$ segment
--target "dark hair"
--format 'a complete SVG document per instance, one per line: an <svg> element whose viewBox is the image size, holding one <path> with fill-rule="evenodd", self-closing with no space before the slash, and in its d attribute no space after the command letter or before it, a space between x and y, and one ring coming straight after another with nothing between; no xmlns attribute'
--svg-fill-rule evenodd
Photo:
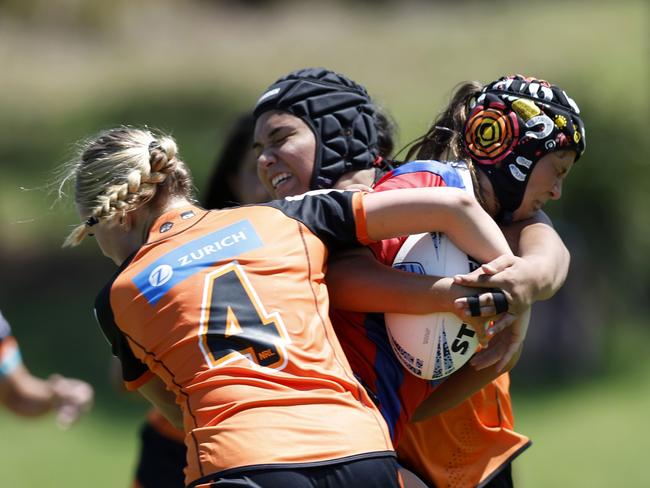
<svg viewBox="0 0 650 488"><path fill-rule="evenodd" d="M481 91L483 85L476 81L468 81L458 84L453 92L449 103L446 109L440 113L426 134L417 139L409 149L406 157L407 161L414 159L439 160L466 160L471 164L470 158L463 142L463 133L468 114L467 109L470 100Z"/></svg>
<svg viewBox="0 0 650 488"><path fill-rule="evenodd" d="M395 142L397 131L397 125L392 117L381 107L377 106L377 110L374 115L375 126L377 131L377 139L378 155L386 160L392 156L395 148Z"/></svg>
<svg viewBox="0 0 650 488"><path fill-rule="evenodd" d="M229 184L229 176L237 172L244 157L252 145L254 126L254 118L252 112L247 112L239 117L233 126L225 141L223 148L214 165L215 169L210 177L202 204L205 208L212 209L224 208L238 205L237 197L233 192Z"/></svg>

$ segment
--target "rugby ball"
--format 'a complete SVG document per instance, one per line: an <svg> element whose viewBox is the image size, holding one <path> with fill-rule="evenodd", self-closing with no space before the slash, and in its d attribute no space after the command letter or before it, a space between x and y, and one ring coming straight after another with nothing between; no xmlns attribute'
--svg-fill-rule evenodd
<svg viewBox="0 0 650 488"><path fill-rule="evenodd" d="M404 367L413 374L423 379L434 380L444 378L464 365L477 349L478 343L476 332L453 313L436 313L417 315L386 313L385 320L388 336L394 352ZM443 233L428 233L409 236L402 245L393 262L393 267L402 270L422 274L440 276L450 276L467 273L477 268L479 264L455 246Z"/></svg>

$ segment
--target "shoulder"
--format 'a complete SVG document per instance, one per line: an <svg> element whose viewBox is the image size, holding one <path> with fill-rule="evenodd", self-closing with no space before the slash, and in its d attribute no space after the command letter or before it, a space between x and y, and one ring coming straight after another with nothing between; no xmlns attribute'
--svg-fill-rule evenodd
<svg viewBox="0 0 650 488"><path fill-rule="evenodd" d="M358 244L357 234L360 226L364 223L363 200L363 193L359 191L337 190L329 189L308 192L304 194L285 198L284 200L276 200L263 205L278 209L287 217L298 221L304 225L326 245L330 250L354 246Z"/></svg>
<svg viewBox="0 0 650 488"><path fill-rule="evenodd" d="M391 171L378 181L375 189L379 191L397 188L450 186L461 188L465 187L461 173L462 167L455 163L442 162L433 160L419 160L406 163Z"/></svg>
<svg viewBox="0 0 650 488"><path fill-rule="evenodd" d="M260 205L278 209L287 217L299 220L308 226L313 218L317 220L324 215L336 215L353 213L356 205L360 205L360 192L352 190L325 189L307 192L303 194L287 197L281 200L276 200Z"/></svg>

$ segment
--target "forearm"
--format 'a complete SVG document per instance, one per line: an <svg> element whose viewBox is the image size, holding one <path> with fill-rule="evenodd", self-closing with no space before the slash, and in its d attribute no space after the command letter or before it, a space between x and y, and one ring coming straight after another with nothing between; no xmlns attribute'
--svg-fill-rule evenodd
<svg viewBox="0 0 650 488"><path fill-rule="evenodd" d="M486 262L504 254L512 254L502 233L491 217L482 209L475 199L465 192L456 188L443 187L397 190L367 194L364 199L366 211L368 236L375 241L393 237L435 231L444 232L460 249L481 261Z"/></svg>
<svg viewBox="0 0 650 488"><path fill-rule="evenodd" d="M175 427L183 431L184 429L182 413L176 401L176 397L172 392L168 390L160 378L154 376L137 390L146 399Z"/></svg>
<svg viewBox="0 0 650 488"><path fill-rule="evenodd" d="M535 272L528 277L532 292L532 297L534 301L550 299L562 286L568 274L570 259L570 254L560 237L552 226L551 222L543 212L539 212L534 218L506 228L504 232L509 241L515 241L513 247L518 255L526 261Z"/></svg>
<svg viewBox="0 0 650 488"><path fill-rule="evenodd" d="M394 269L378 261L367 248L356 251L341 253L330 258L326 277L332 306L337 309L360 312L388 312L418 314L437 312L445 312L456 313L452 302L457 298L467 295L472 289L453 284L453 278L421 275Z"/></svg>
<svg viewBox="0 0 650 488"><path fill-rule="evenodd" d="M26 368L21 365L16 368L9 376L4 379L2 388L0 390L0 397L7 408L19 415L27 417L33 417L43 415L49 412L55 408L57 398L51 385L47 380L43 380L32 376Z"/></svg>
<svg viewBox="0 0 650 488"><path fill-rule="evenodd" d="M502 374L512 369L520 357L521 351L521 348L504 369L500 370L496 365L476 371L469 362L452 375L427 397L427 399L419 405L411 419L412 422L417 422L425 420L432 416L437 415L447 410L456 406L480 390Z"/></svg>

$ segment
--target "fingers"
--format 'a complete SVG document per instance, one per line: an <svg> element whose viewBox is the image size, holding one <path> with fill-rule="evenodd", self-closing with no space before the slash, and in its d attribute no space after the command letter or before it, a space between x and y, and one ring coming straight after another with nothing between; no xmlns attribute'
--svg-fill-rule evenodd
<svg viewBox="0 0 650 488"><path fill-rule="evenodd" d="M481 268L485 273L490 274L495 274L500 272L513 265L514 261L514 255L502 255L489 262L482 265Z"/></svg>
<svg viewBox="0 0 650 488"><path fill-rule="evenodd" d="M489 287L491 282L491 276L499 273L503 271L514 264L514 256L510 255L502 255L488 263L482 265L478 268L470 273L454 276L454 282L459 285L481 287Z"/></svg>
<svg viewBox="0 0 650 488"><path fill-rule="evenodd" d="M80 417L82 412L77 408L73 406L69 405L61 406L57 412L56 417L57 425L64 430L67 429L75 423Z"/></svg>
<svg viewBox="0 0 650 488"><path fill-rule="evenodd" d="M500 360L503 352L502 346L499 344L491 344L486 348L482 349L474 355L470 361L470 363L474 369L479 370L492 366Z"/></svg>
<svg viewBox="0 0 650 488"><path fill-rule="evenodd" d="M485 323L478 326L471 327L476 331L477 335L477 339L481 347L487 347L488 344L492 336L488 331L488 327L489 321Z"/></svg>
<svg viewBox="0 0 650 488"><path fill-rule="evenodd" d="M455 284L464 286L475 287L491 287L489 280L490 275L483 272L482 268L478 268L478 269L470 273L461 275L455 275L453 278Z"/></svg>
<svg viewBox="0 0 650 488"><path fill-rule="evenodd" d="M467 305L468 306L470 315L474 317L481 316L480 300L478 295L475 295L466 297Z"/></svg>
<svg viewBox="0 0 650 488"><path fill-rule="evenodd" d="M508 313L503 314L499 319L494 321L487 333L494 336L486 347L473 356L469 363L478 370L492 366L496 364L497 371L502 372L511 362L519 352L526 335L530 318L530 310L527 310L523 316L518 316Z"/></svg>
<svg viewBox="0 0 650 488"><path fill-rule="evenodd" d="M501 314L507 311L509 307L509 303L505 294L500 290L492 290L492 291L466 297L457 298L454 302L454 307L460 311L463 316L468 317L489 317Z"/></svg>
<svg viewBox="0 0 650 488"><path fill-rule="evenodd" d="M470 363L477 371L497 364L500 371L507 365L517 351L518 345L512 346L513 341L517 341L517 338L510 327L508 329L494 335L487 347L481 350L472 357Z"/></svg>
<svg viewBox="0 0 650 488"><path fill-rule="evenodd" d="M517 352L521 343L517 341L518 342L511 342L500 360L497 365L497 371L502 372L503 370L513 358Z"/></svg>
<svg viewBox="0 0 650 488"><path fill-rule="evenodd" d="M491 335L497 335L511 325L519 318L515 315L510 313L505 313L498 318L494 320L491 329Z"/></svg>
<svg viewBox="0 0 650 488"><path fill-rule="evenodd" d="M59 375L52 375L49 380L56 396L56 417L58 425L62 428L66 429L76 422L82 415L90 410L92 406L94 395L93 388L87 383L81 380L66 378Z"/></svg>

